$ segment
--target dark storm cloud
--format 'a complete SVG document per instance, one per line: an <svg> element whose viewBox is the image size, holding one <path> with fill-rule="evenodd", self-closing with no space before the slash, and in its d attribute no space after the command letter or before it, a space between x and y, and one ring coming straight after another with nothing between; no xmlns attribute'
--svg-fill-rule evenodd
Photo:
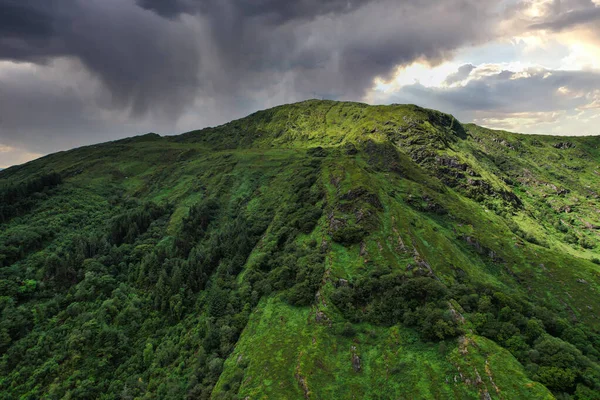
<svg viewBox="0 0 600 400"><path fill-rule="evenodd" d="M294 1L280 0L256 0L252 1L244 0L175 0L171 1L157 0L138 0L138 4L142 7L153 11L163 16L170 18L183 14L202 13L208 15L216 15L225 10L240 17L250 18L257 17L266 17L266 21L273 24L280 24L290 20L312 18L320 15L349 12L374 0L298 0Z"/></svg>
<svg viewBox="0 0 600 400"><path fill-rule="evenodd" d="M66 50L62 43L57 38L57 32L60 26L69 22L67 17L69 6L73 3L69 0L50 0L46 1L28 0L1 0L0 5L0 59L10 59L20 61L35 61L40 62L49 56L55 56L64 54Z"/></svg>
<svg viewBox="0 0 600 400"><path fill-rule="evenodd" d="M493 35L490 28L492 2L485 1L412 2L406 1L364 1L360 2L336 1L319 2L315 1L287 2L279 1L259 2L250 7L250 2L225 0L218 2L205 2L198 15L207 25L217 49L216 53L220 71L226 72L227 76L242 77L234 81L237 88L247 89L248 82L264 87L281 81L292 91L301 97L312 94L357 99L372 86L373 79L378 76L389 76L397 66L421 59L435 63L450 55L456 48L485 40ZM465 25L464 20L472 21Z"/></svg>
<svg viewBox="0 0 600 400"><path fill-rule="evenodd" d="M45 38L53 33L54 29L54 19L52 15L53 1L45 2L41 2L34 0L7 0L0 4L0 34L4 37L40 37Z"/></svg>
<svg viewBox="0 0 600 400"><path fill-rule="evenodd" d="M247 95L252 86L265 86L277 79L288 79L284 84L289 90L300 91L299 98L315 92L356 98L369 88L374 77L388 74L398 65L420 58L438 61L462 45L478 42L490 36L488 25L493 1L455 0L440 4L436 2L332 0L303 0L299 1L183 0L172 1L140 0L137 4L130 0L74 0L32 1L2 0L3 20L0 43L0 58L20 61L45 60L57 56L69 56L78 59L100 78L113 95L115 107L129 107L137 115L158 110L176 114L196 96ZM464 20L473 21L465 26Z"/></svg>
<svg viewBox="0 0 600 400"><path fill-rule="evenodd" d="M494 27L500 16L495 14L496 2L492 0L411 1L407 0L305 0L295 1L187 0L165 1L149 0L0 0L0 60L39 64L38 75L54 74L39 84L45 89L38 92L21 77L7 90L6 82L14 78L0 75L0 118L3 122L0 142L19 143L40 152L57 150L60 146L113 139L119 123L142 131L123 130L122 136L143 132L158 121L172 133L177 129L190 129L223 122L258 109L313 97L360 100L373 85L373 78L390 76L398 67L417 60L434 64L447 58L457 49L495 37ZM64 83L74 83L68 69L75 67L85 68L90 78L77 80L75 87L82 90L77 96L65 92ZM54 138L40 141L39 137Z"/></svg>
<svg viewBox="0 0 600 400"><path fill-rule="evenodd" d="M61 150L94 142L110 140L136 134L142 126L131 127L117 115L111 113L105 114L95 106L97 93L81 84L95 79L76 65L60 62L43 66L23 68L14 67L0 70L0 146L12 146L26 149L31 152L42 153Z"/></svg>
<svg viewBox="0 0 600 400"><path fill-rule="evenodd" d="M161 0L137 0L137 4L141 7L151 11L155 12L160 15L167 18L172 18L178 16L183 13L193 12L195 8L189 1L183 0L173 0L169 1Z"/></svg>
<svg viewBox="0 0 600 400"><path fill-rule="evenodd" d="M112 93L115 107L130 109L135 114L142 114L154 106L167 113L176 114L181 106L193 98L198 82L197 74L199 58L194 40L190 38L188 30L178 24L172 23L150 12L144 12L133 4L117 0L92 0L88 1L60 0L43 1L31 0L3 0L0 4L0 59L18 61L46 62L55 57L68 56L79 60L100 79Z"/></svg>

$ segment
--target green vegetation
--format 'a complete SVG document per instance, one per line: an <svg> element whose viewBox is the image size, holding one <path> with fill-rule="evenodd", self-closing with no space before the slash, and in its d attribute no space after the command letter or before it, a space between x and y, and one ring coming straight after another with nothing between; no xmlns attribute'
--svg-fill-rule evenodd
<svg viewBox="0 0 600 400"><path fill-rule="evenodd" d="M449 115L408 105L377 106L314 100L263 111L225 125L168 138L152 134L59 153L0 172L0 399L77 398L122 399L342 398L473 399L600 399L600 260L599 137L528 136L461 124Z"/></svg>

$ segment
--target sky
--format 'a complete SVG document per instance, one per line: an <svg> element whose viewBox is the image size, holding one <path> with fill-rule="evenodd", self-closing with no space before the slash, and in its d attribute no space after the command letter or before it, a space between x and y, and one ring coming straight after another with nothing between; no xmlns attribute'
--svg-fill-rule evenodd
<svg viewBox="0 0 600 400"><path fill-rule="evenodd" d="M0 0L0 168L22 163L55 151L151 132L169 135L224 123L260 109L311 98L359 101L371 104L412 103L450 113L463 122L473 122L488 127L526 133L566 135L600 134L600 0L186 0Z"/></svg>

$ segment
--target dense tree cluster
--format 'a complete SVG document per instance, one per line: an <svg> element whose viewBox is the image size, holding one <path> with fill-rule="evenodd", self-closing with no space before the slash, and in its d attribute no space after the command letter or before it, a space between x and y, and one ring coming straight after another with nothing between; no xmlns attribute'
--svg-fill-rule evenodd
<svg viewBox="0 0 600 400"><path fill-rule="evenodd" d="M373 273L352 283L339 285L331 297L333 301L351 321L358 322L367 321L378 324L391 325L399 323L415 327L426 340L440 340L458 335L462 332L456 320L452 315L448 307L449 291L443 284L431 277L409 277L403 274L386 269L376 269Z"/></svg>
<svg viewBox="0 0 600 400"><path fill-rule="evenodd" d="M23 214L31 209L39 200L44 198L48 191L62 183L62 177L56 173L48 173L22 183L16 184L8 184L0 187L0 223L6 222L12 218Z"/></svg>

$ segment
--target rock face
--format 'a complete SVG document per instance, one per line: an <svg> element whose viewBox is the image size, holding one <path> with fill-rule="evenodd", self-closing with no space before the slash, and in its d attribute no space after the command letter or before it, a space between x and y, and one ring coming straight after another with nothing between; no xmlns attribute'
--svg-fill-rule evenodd
<svg viewBox="0 0 600 400"><path fill-rule="evenodd" d="M319 323L324 324L330 325L331 323L330 319L329 319L325 313L321 311L317 311L316 315L315 316L315 322Z"/></svg>
<svg viewBox="0 0 600 400"><path fill-rule="evenodd" d="M337 283L338 287L344 287L348 286L348 280L341 278L340 278Z"/></svg>
<svg viewBox="0 0 600 400"><path fill-rule="evenodd" d="M572 142L560 142L555 144L552 146L558 149L564 150L572 148L576 147L575 146Z"/></svg>
<svg viewBox="0 0 600 400"><path fill-rule="evenodd" d="M357 353L357 349L356 346L352 346L351 348L352 366L355 372L360 372L361 370L361 362L360 358Z"/></svg>

